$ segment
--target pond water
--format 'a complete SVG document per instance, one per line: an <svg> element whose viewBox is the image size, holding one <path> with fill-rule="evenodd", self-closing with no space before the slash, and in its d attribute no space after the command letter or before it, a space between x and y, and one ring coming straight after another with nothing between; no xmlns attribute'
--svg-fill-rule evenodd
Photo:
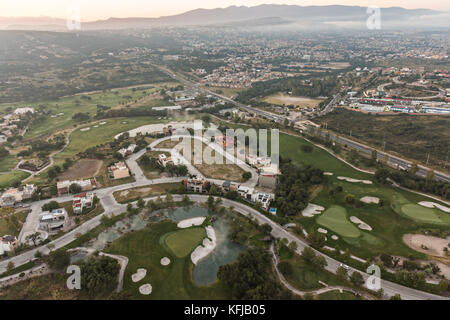
<svg viewBox="0 0 450 320"><path fill-rule="evenodd" d="M97 238L90 241L83 246L101 251L110 243L118 239L124 234L134 230L138 230L142 229L149 223L156 223L162 220L167 219L177 222L190 218L212 216L212 212L202 207L193 206L162 210L150 214L136 215L122 219L106 230L99 234ZM214 215L213 227L215 231L217 240L217 245L213 252L203 259L199 261L193 270L193 276L194 282L198 285L208 285L214 283L217 278L217 273L220 266L233 262L245 247L235 244L228 239L229 226L226 220L220 216ZM74 256L74 260L82 258L79 256Z"/></svg>
<svg viewBox="0 0 450 320"><path fill-rule="evenodd" d="M216 233L217 245L213 252L203 259L199 261L193 270L193 276L194 282L198 285L209 285L215 282L217 278L217 274L220 266L231 263L236 260L240 252L242 252L246 248L229 240L228 235L229 226L224 218L219 218L213 222L213 226Z"/></svg>

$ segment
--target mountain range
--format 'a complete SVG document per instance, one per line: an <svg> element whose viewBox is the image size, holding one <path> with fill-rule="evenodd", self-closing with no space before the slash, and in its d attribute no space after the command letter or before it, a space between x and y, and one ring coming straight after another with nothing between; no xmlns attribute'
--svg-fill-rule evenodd
<svg viewBox="0 0 450 320"><path fill-rule="evenodd" d="M306 26L310 25L314 27L329 25L341 26L364 26L369 15L366 7L337 5L317 6L278 5L267 4L252 7L242 6L231 6L226 8L208 9L196 9L181 14L156 18L135 17L131 18L111 18L104 20L85 22L81 23L83 30L89 30L145 28L168 26L199 26L232 25L237 27L283 25L289 24ZM381 21L386 26L397 26L408 25L418 27L422 26L427 27L437 26L450 27L450 14L446 12L427 9L406 9L398 7L381 8ZM66 30L66 20L52 17L18 17L14 18L0 17L0 29L18 29L47 30L62 31Z"/></svg>

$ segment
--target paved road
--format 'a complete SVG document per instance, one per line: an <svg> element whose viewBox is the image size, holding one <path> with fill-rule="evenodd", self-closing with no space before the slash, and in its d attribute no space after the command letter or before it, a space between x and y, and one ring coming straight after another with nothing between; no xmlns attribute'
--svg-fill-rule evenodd
<svg viewBox="0 0 450 320"><path fill-rule="evenodd" d="M294 294L302 296L306 294L310 294L319 295L331 291L341 291L339 292L347 291L362 296L368 300L374 300L374 298L365 292L359 290L355 290L351 288L343 286L327 286L316 290L306 291L302 291L297 289L290 284L285 278L283 274L279 271L278 266L278 257L275 251L275 246L273 242L270 247L270 250L272 254L273 262L276 273L281 283L289 290Z"/></svg>
<svg viewBox="0 0 450 320"><path fill-rule="evenodd" d="M100 198L105 209L105 212L95 217L50 243L52 250L58 249L67 245L76 239L79 234L83 234L88 232L100 224L101 218L104 215L110 216L113 211L117 213L126 211L126 205L116 203L113 197L106 197L104 193ZM298 247L297 252L299 255L303 249L309 245L308 243L294 235L256 210L242 203L223 198L222 205L229 208L232 207L238 212L246 216L251 216L260 224L269 224L272 228L272 236L279 239L285 238L290 242L295 241ZM386 295L391 296L399 293L403 299L416 299L420 300L427 299L447 299L447 298L405 287L388 281L382 280L381 285ZM37 250L46 255L50 252L49 245L41 246L0 262L0 273L5 272L8 264L11 260L17 266L24 264L33 259ZM328 264L326 268L329 271L335 273L337 269L342 263L316 250L313 250L318 254L323 255ZM190 200L200 203L207 202L208 196L204 195L198 195L194 194L189 196ZM185 195L173 195L174 201L181 201ZM159 181L154 180L150 183L166 183L160 181L166 179L160 179ZM121 190L119 187L126 189L126 185L114 187L117 190ZM370 276L362 273L365 280ZM349 270L353 272L358 270L350 267ZM155 199L158 197L152 197L144 200Z"/></svg>
<svg viewBox="0 0 450 320"><path fill-rule="evenodd" d="M377 159L384 162L387 153L389 163L392 167L408 169L408 167L412 165L412 162L374 148L352 140L344 137L339 136L329 131L330 139L337 142L342 145L346 145L350 147L371 156L372 150L377 150ZM450 182L450 176L444 173L439 171L434 170L434 175L436 180L447 182ZM426 177L427 173L430 169L422 165L418 165L419 171L418 169L417 175L421 177ZM327 132L323 131L322 136L326 136Z"/></svg>
<svg viewBox="0 0 450 320"><path fill-rule="evenodd" d="M246 111L262 116L280 123L282 123L288 118L282 115L278 115L265 111L254 108L250 106L244 105L229 98L218 94L206 89L195 83L182 77L167 69L160 66L154 65L174 79L186 85L187 86L211 95L233 104L238 107ZM369 153L370 154L373 148L367 146L352 140L346 138L338 137L337 141L346 143L350 147L365 153ZM411 162L392 155L388 155L392 164L402 166L406 168ZM332 110L336 103L340 98L340 94L336 94L332 100L319 114L322 115ZM435 171L435 179L441 181L450 182L450 176L442 172ZM419 170L417 175L425 177L429 168L419 165ZM383 160L384 153L379 150L378 155L379 159ZM397 83L398 79L393 80Z"/></svg>

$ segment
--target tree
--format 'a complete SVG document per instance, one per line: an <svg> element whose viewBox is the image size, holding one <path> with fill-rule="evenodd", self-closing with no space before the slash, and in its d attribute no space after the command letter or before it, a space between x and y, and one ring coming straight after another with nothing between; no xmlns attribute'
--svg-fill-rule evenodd
<svg viewBox="0 0 450 320"><path fill-rule="evenodd" d="M338 267L336 271L336 275L339 279L343 280L347 280L348 274L348 273L347 269L342 266L341 266L339 267Z"/></svg>
<svg viewBox="0 0 450 320"><path fill-rule="evenodd" d="M272 227L268 224L266 223L260 226L261 233L262 232L267 235L271 235L270 234L272 231Z"/></svg>
<svg viewBox="0 0 450 320"><path fill-rule="evenodd" d="M81 186L75 183L72 183L69 187L69 192L73 194L76 194L81 192L82 190Z"/></svg>
<svg viewBox="0 0 450 320"><path fill-rule="evenodd" d="M82 280L81 278L82 290L86 292L91 296L96 295L100 293L112 291L116 286L117 278L120 268L120 266L116 260L109 257L105 257L97 258L91 257L80 265Z"/></svg>
<svg viewBox="0 0 450 320"><path fill-rule="evenodd" d="M246 171L246 173L245 171L242 175L242 179L245 181L247 181L252 177L251 173Z"/></svg>
<svg viewBox="0 0 450 320"><path fill-rule="evenodd" d="M350 277L350 281L357 286L364 284L364 280L362 274L356 271L355 272L354 271Z"/></svg>
<svg viewBox="0 0 450 320"><path fill-rule="evenodd" d="M62 250L58 250L56 251L52 251L48 256L48 265L52 268L57 270L61 270L68 266L70 263L70 254L66 251Z"/></svg>
<svg viewBox="0 0 450 320"><path fill-rule="evenodd" d="M10 271L14 269L15 267L14 262L10 261L9 261L7 265L7 271Z"/></svg>
<svg viewBox="0 0 450 320"><path fill-rule="evenodd" d="M390 300L402 300L401 295L397 293L397 294L394 295L390 297Z"/></svg>
<svg viewBox="0 0 450 320"><path fill-rule="evenodd" d="M50 201L50 202L43 205L42 207L42 211L51 211L62 207L61 206L57 201Z"/></svg>
<svg viewBox="0 0 450 320"><path fill-rule="evenodd" d="M316 256L316 255L313 249L309 247L305 247L302 252L301 255L301 256L306 263L311 264Z"/></svg>
<svg viewBox="0 0 450 320"><path fill-rule="evenodd" d="M217 276L220 281L230 290L233 299L246 300L257 300L280 299L283 297L283 291L281 286L275 278L271 268L273 268L271 255L266 250L259 248L251 248L246 251L241 253L235 263L220 266Z"/></svg>
<svg viewBox="0 0 450 320"><path fill-rule="evenodd" d="M296 252L297 248L298 250L298 245L296 241L291 241L293 242L289 243L289 246L288 246L291 251Z"/></svg>
<svg viewBox="0 0 450 320"><path fill-rule="evenodd" d="M138 209L139 208L141 209L144 208L145 204L144 199L143 201L142 197L139 197L138 201L137 202Z"/></svg>
<svg viewBox="0 0 450 320"><path fill-rule="evenodd" d="M317 267L318 269L323 270L327 265L326 259L321 255L317 255L313 260L312 262L313 266Z"/></svg>
<svg viewBox="0 0 450 320"><path fill-rule="evenodd" d="M355 196L351 194L347 194L345 197L345 202L348 204L354 204L355 202Z"/></svg>
<svg viewBox="0 0 450 320"><path fill-rule="evenodd" d="M438 285L439 291L442 293L446 292L448 289L448 287L449 285L447 280L444 279L440 281Z"/></svg>
<svg viewBox="0 0 450 320"><path fill-rule="evenodd" d="M37 244L37 241L41 239L41 236L39 232L36 232L26 236L25 241L26 239L26 242L32 241L34 246L38 245Z"/></svg>

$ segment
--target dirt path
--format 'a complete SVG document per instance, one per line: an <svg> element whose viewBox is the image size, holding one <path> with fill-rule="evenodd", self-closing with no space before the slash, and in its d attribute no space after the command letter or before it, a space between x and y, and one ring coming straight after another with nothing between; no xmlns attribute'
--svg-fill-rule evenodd
<svg viewBox="0 0 450 320"><path fill-rule="evenodd" d="M119 273L118 285L116 291L118 293L120 293L122 291L123 287L123 279L125 270L129 260L127 257L119 255L114 255L101 252L100 251L99 255L109 257L113 259L117 260L121 267Z"/></svg>

